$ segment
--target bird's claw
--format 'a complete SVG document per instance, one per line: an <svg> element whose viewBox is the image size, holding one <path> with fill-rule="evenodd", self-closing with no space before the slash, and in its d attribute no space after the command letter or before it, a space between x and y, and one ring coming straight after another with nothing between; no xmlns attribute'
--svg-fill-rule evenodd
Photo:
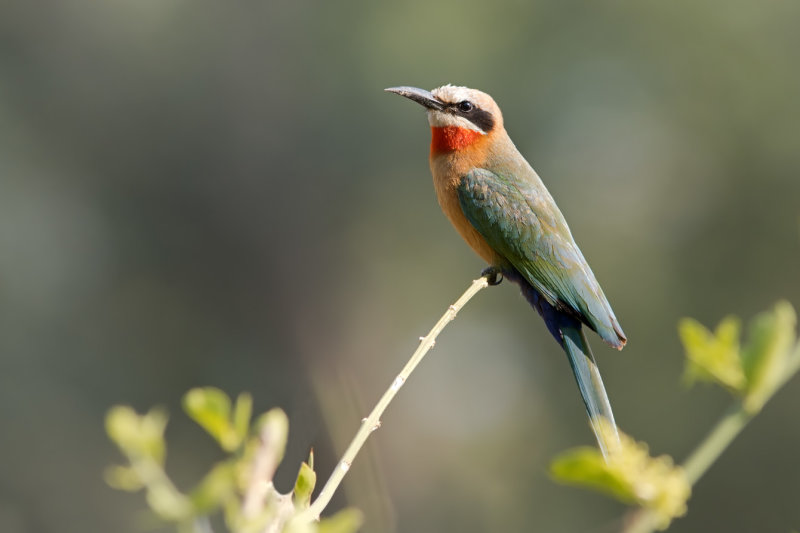
<svg viewBox="0 0 800 533"><path fill-rule="evenodd" d="M488 267L481 272L481 277L486 277L488 285L493 286L498 285L502 282L503 278L503 274L498 268L494 267Z"/></svg>

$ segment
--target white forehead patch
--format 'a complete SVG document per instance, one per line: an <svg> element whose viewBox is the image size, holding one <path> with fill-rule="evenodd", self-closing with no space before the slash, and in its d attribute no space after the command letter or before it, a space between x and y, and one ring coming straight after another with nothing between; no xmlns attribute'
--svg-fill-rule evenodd
<svg viewBox="0 0 800 533"><path fill-rule="evenodd" d="M441 101L448 103L456 103L465 100L472 100L475 95L475 91L469 88L460 86L454 86L448 84L433 90L432 93L435 97Z"/></svg>

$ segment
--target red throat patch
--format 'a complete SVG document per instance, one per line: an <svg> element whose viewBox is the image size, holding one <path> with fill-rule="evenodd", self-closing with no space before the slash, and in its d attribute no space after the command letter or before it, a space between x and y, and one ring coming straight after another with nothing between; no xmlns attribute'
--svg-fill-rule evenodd
<svg viewBox="0 0 800 533"><path fill-rule="evenodd" d="M466 128L462 128L453 126L448 126L444 127L432 127L431 154L446 152L450 152L462 149L472 144L484 135L480 132Z"/></svg>

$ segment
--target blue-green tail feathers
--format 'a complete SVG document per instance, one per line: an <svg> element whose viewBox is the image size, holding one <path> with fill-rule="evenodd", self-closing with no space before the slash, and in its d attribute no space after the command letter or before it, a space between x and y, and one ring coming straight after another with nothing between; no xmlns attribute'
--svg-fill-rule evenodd
<svg viewBox="0 0 800 533"><path fill-rule="evenodd" d="M542 317L549 331L562 346L567 355L600 448L604 456L608 457L610 451L619 447L619 437L610 403L597 366L585 335L582 322L570 313L557 309L538 293L517 271L507 271L503 273L506 278L520 285L523 295ZM611 433L598 431L597 422L604 417L613 429Z"/></svg>
<svg viewBox="0 0 800 533"><path fill-rule="evenodd" d="M610 403L597 366L580 323L577 328L571 327L562 328L563 341L562 345L567 354L582 397L600 448L604 456L608 458L609 452L619 448L619 437ZM602 432L596 427L596 423L603 416L610 424L612 432Z"/></svg>

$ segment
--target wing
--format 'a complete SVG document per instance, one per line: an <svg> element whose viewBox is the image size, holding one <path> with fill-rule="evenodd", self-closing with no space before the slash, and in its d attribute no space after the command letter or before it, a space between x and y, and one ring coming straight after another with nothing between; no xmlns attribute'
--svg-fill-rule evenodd
<svg viewBox="0 0 800 533"><path fill-rule="evenodd" d="M554 307L574 314L614 347L621 348L625 337L594 275L574 241L563 217L547 191L538 179L525 181L496 174L486 169L474 169L462 178L458 191L460 205L466 217L487 242L525 277Z"/></svg>

